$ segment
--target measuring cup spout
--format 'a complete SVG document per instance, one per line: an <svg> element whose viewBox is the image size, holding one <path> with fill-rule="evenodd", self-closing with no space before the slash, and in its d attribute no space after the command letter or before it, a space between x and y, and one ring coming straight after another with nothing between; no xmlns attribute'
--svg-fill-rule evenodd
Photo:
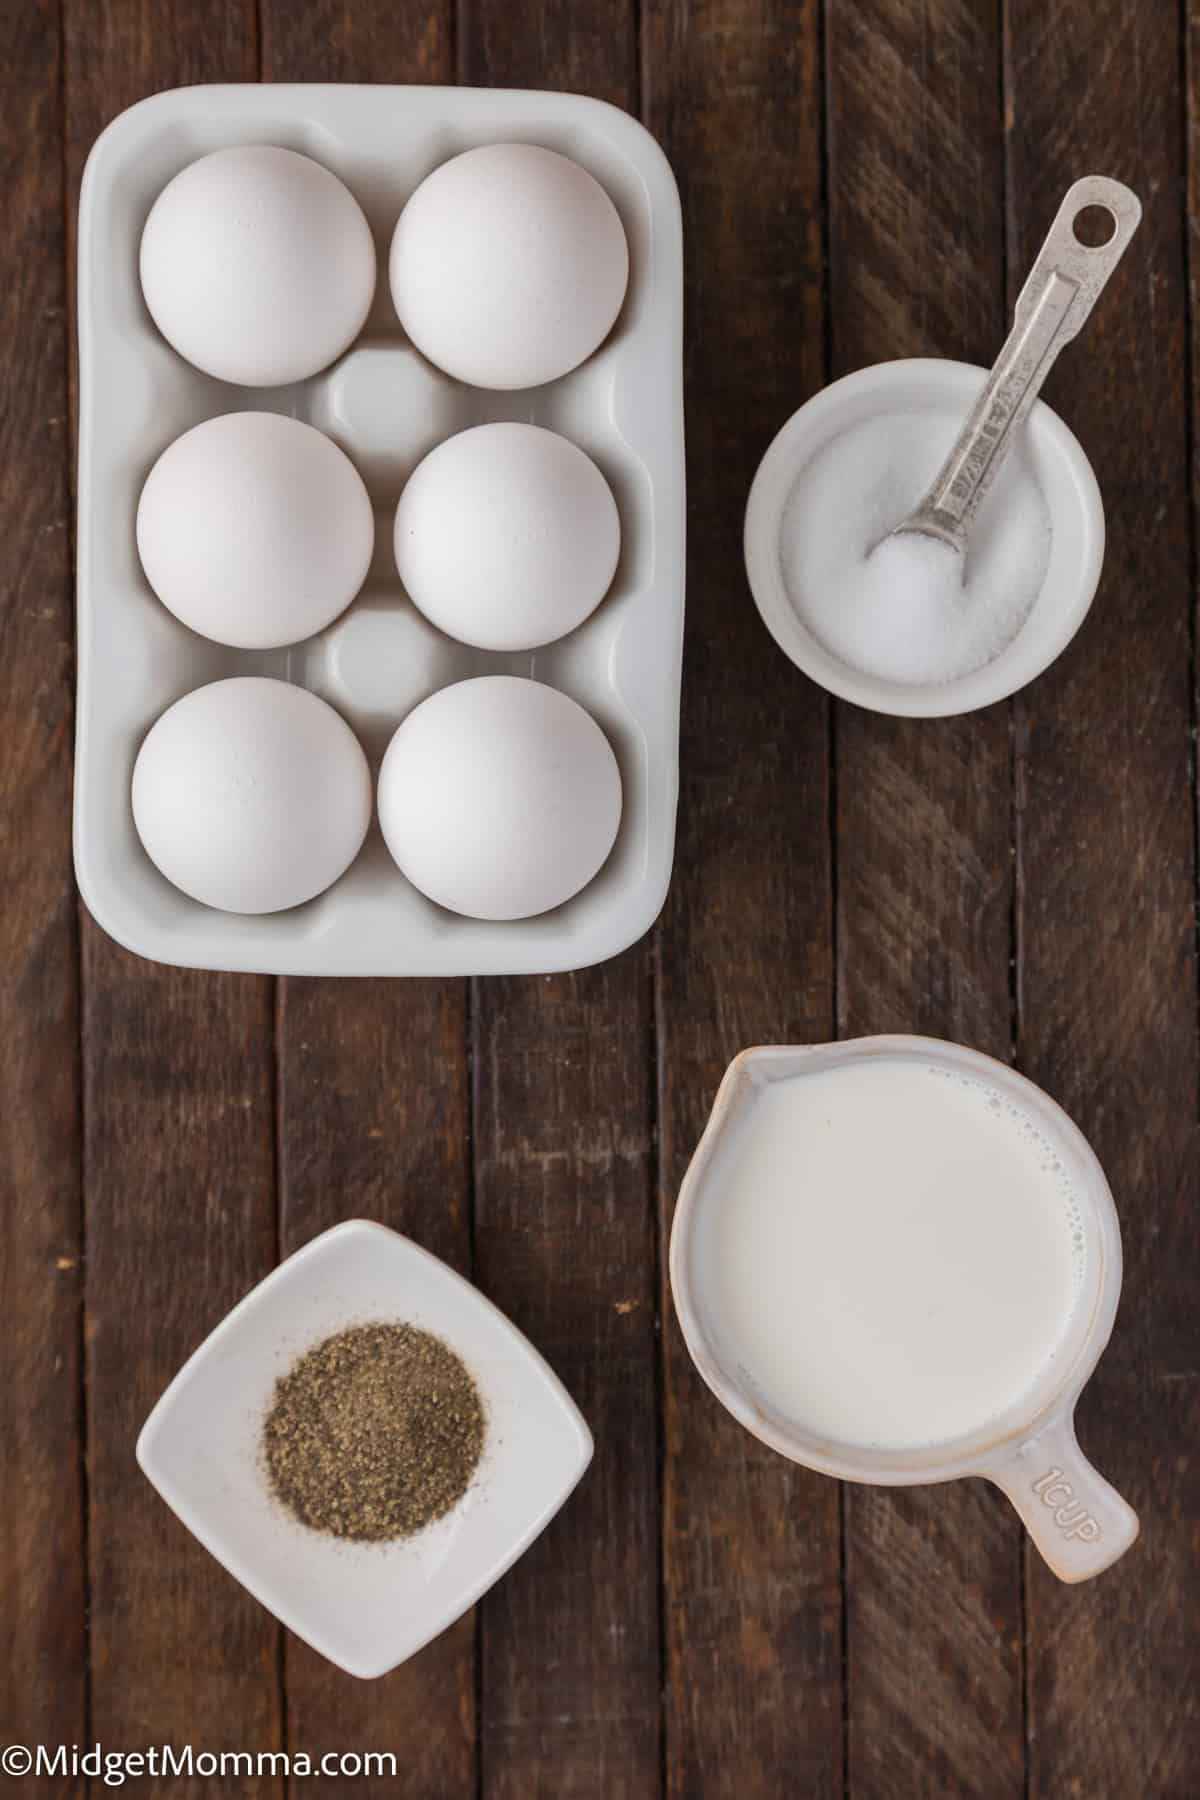
<svg viewBox="0 0 1200 1800"><path fill-rule="evenodd" d="M1072 1415L1065 1413L1043 1424L1028 1438L1001 1451L979 1471L1001 1488L1017 1511L1045 1561L1060 1579L1073 1584L1101 1573L1129 1549L1139 1534L1139 1521L1132 1508L1084 1457L1077 1443Z"/></svg>

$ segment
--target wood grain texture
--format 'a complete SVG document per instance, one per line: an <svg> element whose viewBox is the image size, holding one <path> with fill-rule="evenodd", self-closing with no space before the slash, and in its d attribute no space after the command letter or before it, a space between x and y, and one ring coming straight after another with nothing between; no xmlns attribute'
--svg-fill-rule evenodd
<svg viewBox="0 0 1200 1800"><path fill-rule="evenodd" d="M280 1014L280 1250L285 1255L344 1218L369 1217L404 1233L460 1270L469 1273L469 1177L466 1130L468 1102L462 983L285 981ZM469 1615L405 1665L380 1681L362 1682L344 1674L289 1635L285 1652L288 1746L314 1754L347 1747L395 1752L406 1796L449 1800L475 1791L475 1629ZM396 1792L394 1779L379 1777L354 1783L364 1795ZM314 1794L342 1792L343 1781L311 1782Z"/></svg>
<svg viewBox="0 0 1200 1800"><path fill-rule="evenodd" d="M131 1748L166 1741L213 1750L279 1747L278 1628L264 1610L212 1561L151 1490L134 1463L134 1443L146 1414L180 1364L233 1304L271 1268L275 1252L273 1014L270 981L162 968L126 955L85 917L83 925L83 1030L87 1260L86 1301L93 1732L110 1745ZM252 79L257 69L255 14L250 4L69 1L65 13L68 190L73 219L82 164L92 141L109 118L149 92L189 81ZM229 1794L276 1794L278 1782L229 1779ZM199 1778L173 1786L182 1797L210 1786Z"/></svg>
<svg viewBox="0 0 1200 1800"><path fill-rule="evenodd" d="M1152 1794L1159 1800L1195 1795L1200 1774L1200 1370L1197 1365L1197 1032L1189 657L1193 608L1188 508L1188 394L1181 163L1184 130L1178 11L1106 0L1065 0L1050 17L1030 0L1008 0L1010 274L1027 266L1069 180L1093 168L1129 182L1146 207L1141 230L1077 344L1064 353L1047 391L1094 460L1109 515L1106 566L1094 609L1072 647L1019 702L1019 1047L1022 1065L1066 1106L1096 1147L1117 1198L1125 1247L1125 1288L1113 1340L1079 1410L1081 1444L1142 1515L1142 1540L1110 1574L1076 1589L1059 1586L1031 1556L1029 1572L1030 1788L1031 1796Z"/></svg>
<svg viewBox="0 0 1200 1800"><path fill-rule="evenodd" d="M664 1245L675 1195L728 1060L753 1043L826 1040L833 1032L827 701L780 656L760 622L745 584L740 523L751 476L776 429L823 381L819 9L758 0L651 0L642 13L647 121L673 161L683 200L688 287L689 574L680 825L674 882L660 935L659 1015L661 1190ZM761 1447L720 1408L693 1370L664 1294L664 1541L668 1792L675 1796L842 1796L842 1672L838 1488Z"/></svg>
<svg viewBox="0 0 1200 1800"><path fill-rule="evenodd" d="M284 980L278 984L280 1253L285 1255L346 1217L369 1217L402 1231L459 1269L470 1272L469 1096L467 1075L465 982ZM287 1744L294 1751L324 1752L348 1746L396 1753L406 1796L442 1800L473 1794L476 1786L475 1621L470 1615L387 1678L366 1684L342 1673L290 1635L285 1638ZM264 0L260 8L263 79L278 81L440 82L453 80L453 5L366 0L350 5ZM395 1793L395 1781L379 1776L354 1783L357 1794ZM332 1778L311 1783L314 1795L342 1793L345 1782Z"/></svg>
<svg viewBox="0 0 1200 1800"><path fill-rule="evenodd" d="M553 978L476 981L473 985L476 1272L481 1285L547 1356L582 1409L595 1437L595 1460L562 1516L482 1604L482 1793L491 1800L569 1800L572 1796L627 1800L659 1794L661 1779L655 1245L653 1159L652 984L646 943L601 968ZM585 9L557 0L514 7L505 0L470 0L459 20L459 62L462 79L491 86L576 88L636 110L636 38L631 4Z"/></svg>
<svg viewBox="0 0 1200 1800"><path fill-rule="evenodd" d="M9 0L0 0L6 47L0 172L10 255L0 413L4 660L0 668L0 849L6 876L0 963L0 1462L0 1740L395 1751L401 1776L377 1789L445 1800L587 1796L940 1796L1192 1800L1200 1780L1200 1371L1197 1367L1197 1024L1193 582L1200 488L1188 493L1188 423L1199 432L1200 258L1193 240L1190 367L1182 172L1200 213L1200 11L1126 0L862 0L605 0L457 0L62 0ZM128 957L84 920L82 999L69 871L70 629L62 313L79 176L93 136L123 105L178 82L255 78L260 53L273 79L473 81L573 88L644 106L681 179L686 224L691 544L679 855L658 944L576 977L476 984L473 1015L457 983L285 983L162 970ZM1124 1223L1127 1288L1113 1343L1080 1409L1083 1444L1141 1510L1144 1539L1115 1571L1077 1590L1055 1584L986 1489L852 1494L846 1509L844 1619L837 1487L764 1451L724 1415L691 1369L665 1297L658 1388L657 1285L674 1196L729 1056L749 1043L895 1028L940 1032L1004 1055L1017 1059L1072 1111L1107 1165ZM479 1280L550 1355L597 1430L598 1459L564 1514L486 1603L479 1668L469 1619L384 1683L351 1683L280 1632L171 1517L136 1471L132 1447L144 1416L187 1352L286 1250L351 1213L381 1218L467 1268L476 1180ZM830 765L829 704L772 647L747 594L739 544L745 492L770 435L828 373L916 352L987 359L1063 187L1091 167L1128 178L1147 204L1143 232L1049 391L1095 461L1108 505L1108 561L1096 608L1073 647L1013 707L968 720L904 724L838 708ZM80 1369L80 1080L84 1095L85 1355ZM1020 1733L1019 1557L1025 1556L1026 1756ZM1191 16L1190 109L1186 117L1181 10ZM269 1777L221 1791L283 1796Z"/></svg>
<svg viewBox="0 0 1200 1800"><path fill-rule="evenodd" d="M869 0L868 5L830 7L827 38L832 374L903 356L948 356L989 364L1005 335L1003 172L999 11L967 0ZM1008 706L948 720L899 720L839 704L836 718L838 1035L909 1030L957 1040L1007 1060L1011 1049L1012 787ZM974 1483L896 1490L848 1485L844 1491L848 1612L849 1795L894 1800L916 1795L1021 1796L1024 1782L1020 1525L996 1489Z"/></svg>
<svg viewBox="0 0 1200 1800"><path fill-rule="evenodd" d="M573 0L525 0L517 7L507 0L458 0L458 44L459 80L472 85L561 89L589 94L637 112L639 88L638 43L638 0L607 0L601 5L580 6Z"/></svg>
<svg viewBox="0 0 1200 1800"><path fill-rule="evenodd" d="M475 1013L476 1169L475 1271L481 1286L545 1354L581 1408L595 1436L595 1458L579 1489L541 1539L482 1604L482 1792L522 1800L535 1796L649 1796L659 1793L658 1526L655 1395L656 1354L651 1159L650 990L643 951L634 951L596 971L538 980L478 983Z"/></svg>
<svg viewBox="0 0 1200 1800"><path fill-rule="evenodd" d="M8 1644L0 1670L0 1744L72 1741L86 1728L85 1580L80 1395L80 1077L78 1047L78 953L70 838L72 627L69 508L60 33L56 5L13 0L0 9L6 53L0 80L0 195L10 273L0 300L0 540L3 550L0 608L0 857L6 874L0 928L0 1427L5 1496L0 1525L0 1583ZM34 1792L76 1792L71 1783L27 1782Z"/></svg>
<svg viewBox="0 0 1200 1800"><path fill-rule="evenodd" d="M277 81L375 83L439 83L454 80L455 0L396 0L390 5L381 0L259 0L263 79Z"/></svg>

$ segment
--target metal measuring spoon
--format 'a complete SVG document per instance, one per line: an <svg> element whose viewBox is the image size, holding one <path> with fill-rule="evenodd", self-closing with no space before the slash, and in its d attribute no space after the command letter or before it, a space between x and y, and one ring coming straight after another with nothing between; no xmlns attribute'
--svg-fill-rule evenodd
<svg viewBox="0 0 1200 1800"><path fill-rule="evenodd" d="M1059 351L1078 333L1139 225L1142 209L1137 196L1122 183L1100 176L1087 176L1073 184L1066 194L1016 304L1013 325L974 407L934 481L917 507L888 536L917 532L941 541L963 556L975 514L995 478ZM1106 242L1092 247L1081 241L1075 229L1078 218L1087 208L1099 208L1109 215L1114 228Z"/></svg>

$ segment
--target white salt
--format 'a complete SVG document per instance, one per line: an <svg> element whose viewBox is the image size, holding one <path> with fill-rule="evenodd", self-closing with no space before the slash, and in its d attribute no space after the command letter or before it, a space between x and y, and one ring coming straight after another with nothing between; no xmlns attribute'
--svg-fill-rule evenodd
<svg viewBox="0 0 1200 1800"><path fill-rule="evenodd" d="M1016 445L976 517L964 557L936 539L908 533L891 540L888 535L925 495L962 422L950 412L884 413L853 426L823 447L799 473L784 511L779 545L784 586L805 625L829 652L858 671L902 684L944 683L991 662L1019 633L1041 588L1050 557L1051 525L1047 504L1021 445Z"/></svg>

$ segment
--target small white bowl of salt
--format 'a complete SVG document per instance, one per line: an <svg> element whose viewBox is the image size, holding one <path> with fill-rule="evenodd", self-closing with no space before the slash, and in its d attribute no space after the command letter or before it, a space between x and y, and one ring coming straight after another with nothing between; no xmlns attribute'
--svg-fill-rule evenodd
<svg viewBox="0 0 1200 1800"><path fill-rule="evenodd" d="M1009 696L1041 674L1074 636L1092 603L1103 561L1105 534L1103 503L1091 465L1076 437L1036 395L1058 350L1077 332L1140 221L1140 206L1128 188L1090 176L1070 189L1017 304L1013 329L993 370L936 358L876 364L833 383L794 414L768 448L751 489L745 523L745 556L750 585L763 619L785 655L827 690L870 709L894 715L941 716L965 713Z"/></svg>

